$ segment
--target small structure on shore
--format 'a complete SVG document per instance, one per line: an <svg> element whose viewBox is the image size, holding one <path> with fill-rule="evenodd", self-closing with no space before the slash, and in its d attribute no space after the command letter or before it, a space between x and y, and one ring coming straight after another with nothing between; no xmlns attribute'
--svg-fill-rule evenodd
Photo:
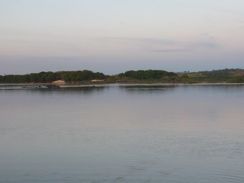
<svg viewBox="0 0 244 183"><path fill-rule="evenodd" d="M93 83L99 83L104 82L104 80L94 79L90 81Z"/></svg>
<svg viewBox="0 0 244 183"><path fill-rule="evenodd" d="M55 80L57 81L53 81L52 84L56 86L65 85L66 84L64 80Z"/></svg>

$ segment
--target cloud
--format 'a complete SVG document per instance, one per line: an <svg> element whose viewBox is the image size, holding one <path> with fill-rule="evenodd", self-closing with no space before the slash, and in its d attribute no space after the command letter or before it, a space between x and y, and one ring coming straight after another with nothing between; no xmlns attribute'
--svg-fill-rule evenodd
<svg viewBox="0 0 244 183"><path fill-rule="evenodd" d="M198 39L195 40L192 44L193 47L200 48L212 49L215 48L220 47L220 46L217 41L215 37L208 34L209 33L203 33L205 34L201 34Z"/></svg>
<svg viewBox="0 0 244 183"><path fill-rule="evenodd" d="M124 42L131 42L138 43L155 44L164 44L162 45L174 44L174 40L170 39L154 38L136 37L138 38L126 37L104 37L103 39L107 41L114 41L119 42L117 41Z"/></svg>
<svg viewBox="0 0 244 183"><path fill-rule="evenodd" d="M162 52L164 53L179 52L186 52L190 51L190 49L182 48L176 49L178 48L174 49L173 48L171 49L162 49L150 50L153 52L160 52L158 53Z"/></svg>
<svg viewBox="0 0 244 183"><path fill-rule="evenodd" d="M219 45L215 39L215 38L207 34L202 34L197 39L189 40L164 39L162 38L147 38L143 37L139 38L121 37L105 37L101 40L106 46L106 44L110 44L124 49L141 51L145 52L164 53L185 52L192 52L198 50L215 49L219 47Z"/></svg>

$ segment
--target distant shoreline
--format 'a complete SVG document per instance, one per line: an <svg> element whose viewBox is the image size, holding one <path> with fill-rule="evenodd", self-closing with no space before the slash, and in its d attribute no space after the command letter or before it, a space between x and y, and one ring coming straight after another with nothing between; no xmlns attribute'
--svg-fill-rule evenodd
<svg viewBox="0 0 244 183"><path fill-rule="evenodd" d="M163 70L147 70L132 70L121 73L114 75L107 75L103 73L86 70L70 71L44 72L37 73L33 73L21 75L0 75L0 83L9 85L11 83L15 85L16 82L20 85L31 86L50 87L66 85L72 85L76 86L104 84L148 84L153 85L157 84L164 85L190 85L194 84L201 85L206 85L233 84L237 84L244 83L244 69L228 69L207 71L191 72L170 72Z"/></svg>
<svg viewBox="0 0 244 183"><path fill-rule="evenodd" d="M96 84L68 84L57 86L53 85L50 83L10 83L8 84L0 84L0 90L14 90L43 89L65 89L92 88L111 87L169 87L188 86L244 86L244 83L189 83L191 84L183 83L116 83Z"/></svg>

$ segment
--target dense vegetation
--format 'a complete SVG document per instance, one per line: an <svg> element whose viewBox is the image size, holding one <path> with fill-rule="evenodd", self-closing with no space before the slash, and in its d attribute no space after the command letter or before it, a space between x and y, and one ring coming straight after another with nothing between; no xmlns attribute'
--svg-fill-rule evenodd
<svg viewBox="0 0 244 183"><path fill-rule="evenodd" d="M204 82L209 83L216 83L220 82L233 83L244 83L244 70L242 69L225 69L223 70L204 71L198 72L192 72L181 74L181 80L182 82L193 83L200 83Z"/></svg>
<svg viewBox="0 0 244 183"><path fill-rule="evenodd" d="M177 81L178 76L176 73L164 71L162 70L141 70L135 71L131 70L124 73L122 73L118 75L118 79L122 81L136 81L140 82L142 81L151 82L155 81L162 82L173 82Z"/></svg>
<svg viewBox="0 0 244 183"><path fill-rule="evenodd" d="M0 83L46 83L51 82L57 80L63 80L67 82L73 82L88 81L94 79L104 79L107 77L102 73L95 73L91 71L85 70L81 71L70 71L50 72L46 72L34 73L22 75L10 75L0 76Z"/></svg>
<svg viewBox="0 0 244 183"><path fill-rule="evenodd" d="M135 71L131 70L133 71L128 71L124 73L119 74L120 77L124 77L136 79L140 80L157 79L161 79L165 77L177 77L177 74L173 73L174 72L170 72L159 70L143 70Z"/></svg>
<svg viewBox="0 0 244 183"><path fill-rule="evenodd" d="M225 69L223 70L204 71L198 72L191 72L177 73L169 72L161 70L143 70L133 71L133 70L118 74L109 76L102 73L85 70L81 71L68 71L50 72L46 72L34 73L22 75L8 75L0 76L0 83L49 83L56 80L63 80L70 83L77 82L89 82L92 80L103 80L104 83L128 82L135 83L153 83L157 82L166 83L220 83L224 82L227 83L244 83L244 70L240 69Z"/></svg>

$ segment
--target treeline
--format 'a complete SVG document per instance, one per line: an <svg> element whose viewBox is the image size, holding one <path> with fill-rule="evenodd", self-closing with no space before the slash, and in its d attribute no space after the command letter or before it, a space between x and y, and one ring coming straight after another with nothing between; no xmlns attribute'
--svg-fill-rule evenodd
<svg viewBox="0 0 244 183"><path fill-rule="evenodd" d="M82 71L70 71L50 72L46 72L34 73L22 75L9 75L1 76L0 74L0 83L48 83L57 80L63 80L67 82L73 82L88 81L94 79L105 79L106 77L103 73L95 72L97 73L88 70L84 70Z"/></svg>
<svg viewBox="0 0 244 183"><path fill-rule="evenodd" d="M123 81L124 80L128 80L145 81L153 81L170 82L174 82L178 79L178 75L176 73L164 71L165 70L141 70L135 71L131 70L124 73L120 73L118 76L119 79Z"/></svg>
<svg viewBox="0 0 244 183"><path fill-rule="evenodd" d="M0 76L0 83L48 83L52 82L56 80L63 80L67 82L89 82L92 80L102 80L106 83L126 82L137 83L135 82L142 83L144 82L149 83L161 82L164 83L214 83L220 82L233 83L244 83L244 70L240 69L225 69L223 70L204 71L198 72L189 72L179 73L169 72L162 70L139 70L135 71L133 70L122 73L115 75L106 75L102 73L98 72L93 72L88 70L78 71L68 71L50 72L46 72L34 73L22 75L8 75Z"/></svg>
<svg viewBox="0 0 244 183"><path fill-rule="evenodd" d="M172 72L169 72L161 70L141 70L135 71L131 70L133 71L128 71L124 73L119 74L120 77L124 77L136 79L140 80L157 79L161 79L165 77L177 77L177 74Z"/></svg>
<svg viewBox="0 0 244 183"><path fill-rule="evenodd" d="M219 83L223 82L230 83L244 83L244 70L242 69L224 69L222 70L204 71L197 72L193 72L185 73L182 75L181 74L182 81L188 82L191 83L199 83L203 82L208 83L215 83L219 82Z"/></svg>

